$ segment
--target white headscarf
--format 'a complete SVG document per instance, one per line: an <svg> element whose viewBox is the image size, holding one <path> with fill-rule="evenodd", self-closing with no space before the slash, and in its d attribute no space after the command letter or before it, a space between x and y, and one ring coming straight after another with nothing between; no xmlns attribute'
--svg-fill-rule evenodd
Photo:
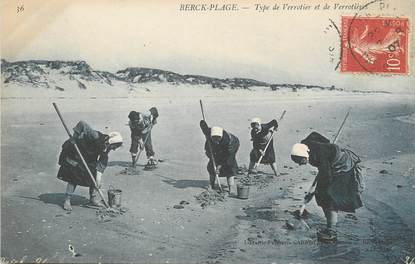
<svg viewBox="0 0 415 264"><path fill-rule="evenodd" d="M212 138L213 136L217 136L222 137L223 135L223 129L220 127L215 126L211 128L211 134Z"/></svg>
<svg viewBox="0 0 415 264"><path fill-rule="evenodd" d="M123 139L120 133L115 131L110 133L109 134L109 144L122 143L123 141Z"/></svg>
<svg viewBox="0 0 415 264"><path fill-rule="evenodd" d="M295 143L292 148L291 155L296 156L304 157L309 158L309 151L310 151L307 145L299 143Z"/></svg>
<svg viewBox="0 0 415 264"><path fill-rule="evenodd" d="M251 122L252 123L259 123L257 124L261 125L261 119L258 117L256 117L252 119Z"/></svg>

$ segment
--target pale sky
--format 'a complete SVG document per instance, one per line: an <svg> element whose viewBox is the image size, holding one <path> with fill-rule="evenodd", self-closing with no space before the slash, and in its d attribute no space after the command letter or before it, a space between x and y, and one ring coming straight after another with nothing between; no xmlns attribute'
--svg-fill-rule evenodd
<svg viewBox="0 0 415 264"><path fill-rule="evenodd" d="M331 18L341 29L340 19L342 15L354 15L357 10L347 11L275 11L259 12L255 10L254 2L248 1L233 2L228 0L219 1L169 0L150 1L114 0L3 0L1 4L2 14L2 38L1 57L10 61L35 59L54 60L85 60L96 70L116 71L129 67L147 67L163 69L185 74L197 74L223 78L242 77L277 83L297 83L321 85L335 85L343 88L366 89L376 90L376 88L387 89L412 90L414 82L413 52L414 46L411 35L410 76L384 76L361 74L347 74L334 71L338 58L340 39L334 29L326 30ZM374 15L406 17L410 19L411 32L414 27L415 12L412 0L397 0L374 3L364 12ZM193 3L213 4L238 3L239 11L212 11L208 12L180 11L180 4ZM294 6L305 2L314 7L317 3L334 5L337 1L332 0L310 1L293 0L287 1L280 0L270 1L266 0L257 2L271 5L289 3ZM341 4L368 3L365 1L347 1L341 0ZM334 62L330 61L329 47L334 47ZM17 12L17 8L22 6L25 10Z"/></svg>

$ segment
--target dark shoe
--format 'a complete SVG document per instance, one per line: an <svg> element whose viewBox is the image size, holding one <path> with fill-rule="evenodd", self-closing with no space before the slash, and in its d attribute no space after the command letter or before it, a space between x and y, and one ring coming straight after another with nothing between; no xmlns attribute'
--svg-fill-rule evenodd
<svg viewBox="0 0 415 264"><path fill-rule="evenodd" d="M156 159L155 159L152 155L149 159L147 164L156 166L158 163Z"/></svg>
<svg viewBox="0 0 415 264"><path fill-rule="evenodd" d="M156 169L158 167L156 165L148 164L146 164L144 168L144 170L148 170L148 171Z"/></svg>
<svg viewBox="0 0 415 264"><path fill-rule="evenodd" d="M88 205L96 207L105 207L105 206L102 200L97 200L91 199Z"/></svg>
<svg viewBox="0 0 415 264"><path fill-rule="evenodd" d="M94 189L91 193L90 191L90 200L89 205L97 207L105 207L105 206L98 193L98 190Z"/></svg>
<svg viewBox="0 0 415 264"><path fill-rule="evenodd" d="M147 164L146 164L144 169L147 170L153 170L157 168L157 161L152 157L150 157Z"/></svg>
<svg viewBox="0 0 415 264"><path fill-rule="evenodd" d="M317 233L318 241L325 243L335 243L337 240L337 235L335 231L328 229L324 229L326 230L319 230Z"/></svg>

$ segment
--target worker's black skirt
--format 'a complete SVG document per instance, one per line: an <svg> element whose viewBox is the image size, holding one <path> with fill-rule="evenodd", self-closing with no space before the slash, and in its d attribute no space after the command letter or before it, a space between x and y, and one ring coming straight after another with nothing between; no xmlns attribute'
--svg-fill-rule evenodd
<svg viewBox="0 0 415 264"><path fill-rule="evenodd" d="M219 173L219 177L231 177L237 175L238 166L235 158L232 158L233 162L230 162L233 164L224 164L221 168ZM215 175L215 171L213 167L213 165L211 161L209 161L207 165L207 169L210 175Z"/></svg>
<svg viewBox="0 0 415 264"><path fill-rule="evenodd" d="M271 164L275 162L275 153L274 148L272 142L271 142L268 147L260 163L263 164ZM254 148L254 149L251 150L250 155L250 162L253 163L257 163L261 155L259 151L259 150ZM265 147L265 146L261 148L262 151Z"/></svg>
<svg viewBox="0 0 415 264"><path fill-rule="evenodd" d="M72 166L65 163L60 167L60 168L57 175L57 178L63 181L76 185L87 187L93 187L94 185L93 181L92 181L90 176L89 176L87 171L83 165L79 164L76 166ZM94 167L94 164L89 164L89 166L90 170L96 180L96 164Z"/></svg>
<svg viewBox="0 0 415 264"><path fill-rule="evenodd" d="M316 192L315 197L318 205L324 209L339 211L350 212L355 212L355 210L363 206L359 189L358 183L356 179L357 168L353 168L348 172L344 172L338 173L333 175L333 180L329 183L322 181L317 181Z"/></svg>

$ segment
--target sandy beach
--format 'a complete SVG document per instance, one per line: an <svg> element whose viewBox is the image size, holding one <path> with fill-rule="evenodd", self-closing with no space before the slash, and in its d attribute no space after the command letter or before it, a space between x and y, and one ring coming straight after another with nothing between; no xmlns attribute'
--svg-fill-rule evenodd
<svg viewBox="0 0 415 264"><path fill-rule="evenodd" d="M307 263L397 263L403 258L415 256L414 200L415 196L414 141L414 123L410 121L415 111L414 95L331 93L280 93L241 91L214 91L209 94L193 93L188 97L184 91L175 95L128 98L58 98L2 99L1 178L1 255L4 261L18 260L69 263L101 262L112 263ZM332 139L349 107L352 113L337 144L351 149L361 156L366 187L363 194L364 206L354 214L340 213L338 227L339 231L338 244L326 245L317 242L316 231L324 226L325 220L321 209L312 201L307 208L311 215L306 220L310 230L290 213L300 207L304 193L314 179L315 170L311 166L299 167L290 160L290 147L313 131L317 131ZM288 111L275 138L278 166L281 176L272 178L270 167L260 166L261 175L268 180L267 184L250 186L249 199L245 200L229 197L223 202L203 209L194 197L204 191L208 184L207 159L203 150L204 138L198 124L201 118L199 100L203 99L208 125L219 125L239 137L241 145L237 158L240 167L248 166L251 144L249 134L249 119L257 115L266 120L279 117L283 110ZM84 120L101 132L120 131L125 140L124 147L110 155L109 165L103 176L104 194L110 186L122 189L122 205L129 210L123 215L102 222L94 209L82 207L89 197L87 188L78 187L73 204L73 212L69 214L61 208L64 199L65 183L56 178L58 168L57 161L61 146L67 136L52 106L52 101L57 103L69 127L73 127L78 120ZM140 158L137 175L122 174L123 170L130 165L129 144L128 112L132 110L144 111L152 106L158 106L160 113L159 121L153 132L154 147L158 158L164 160L155 171L140 170L147 160ZM182 210L173 208L182 201L189 202ZM67 248L71 244L79 255L75 257ZM293 230L287 229L287 221L294 226Z"/></svg>

